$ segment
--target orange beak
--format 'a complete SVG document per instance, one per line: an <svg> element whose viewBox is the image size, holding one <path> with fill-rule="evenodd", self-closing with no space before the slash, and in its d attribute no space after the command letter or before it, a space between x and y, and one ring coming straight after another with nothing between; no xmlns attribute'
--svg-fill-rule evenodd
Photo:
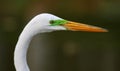
<svg viewBox="0 0 120 71"><path fill-rule="evenodd" d="M93 32L108 32L108 30L98 27L85 24L74 22L68 21L67 23L63 25L63 26L69 30L76 31L80 31Z"/></svg>

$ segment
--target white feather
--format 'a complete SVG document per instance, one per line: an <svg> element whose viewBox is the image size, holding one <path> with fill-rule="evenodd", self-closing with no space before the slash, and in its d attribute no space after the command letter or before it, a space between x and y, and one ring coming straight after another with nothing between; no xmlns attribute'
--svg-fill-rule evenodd
<svg viewBox="0 0 120 71"><path fill-rule="evenodd" d="M16 46L14 54L14 62L16 70L17 71L30 71L30 70L27 64L26 58L27 50L29 46L29 44L33 36L39 33L51 32L57 30L66 30L64 27L60 26L50 26L50 20L53 20L62 19L58 17L51 14L43 13L44 14L40 14L34 17L26 26L23 30L20 36L16 45Z"/></svg>

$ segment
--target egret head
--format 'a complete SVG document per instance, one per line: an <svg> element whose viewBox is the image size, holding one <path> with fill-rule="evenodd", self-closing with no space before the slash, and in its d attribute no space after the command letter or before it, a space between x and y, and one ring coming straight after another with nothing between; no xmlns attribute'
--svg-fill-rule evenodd
<svg viewBox="0 0 120 71"><path fill-rule="evenodd" d="M37 16L34 18L32 19L36 21L32 21L30 22L38 24L34 27L39 28L40 28L41 32L43 29L43 32L47 32L59 30L64 30L79 31L94 32L107 32L107 30L99 27L89 25L75 22L69 21L61 18L53 15L51 14L50 14L45 13L41 14Z"/></svg>
<svg viewBox="0 0 120 71"><path fill-rule="evenodd" d="M108 31L102 28L97 27L83 24L82 23L72 22L58 17L53 15L44 13L45 14L42 14L38 15L31 20L26 26L23 30L20 36L16 46L14 59L16 71L30 71L28 66L27 64L26 57L27 49L33 36L39 33L43 33L48 32L59 30L66 30L77 31L81 31L96 32L106 32Z"/></svg>

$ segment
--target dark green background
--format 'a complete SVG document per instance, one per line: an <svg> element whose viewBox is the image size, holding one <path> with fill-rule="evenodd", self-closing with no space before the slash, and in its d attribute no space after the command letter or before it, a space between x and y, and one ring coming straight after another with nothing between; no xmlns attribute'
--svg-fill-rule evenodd
<svg viewBox="0 0 120 71"><path fill-rule="evenodd" d="M29 20L36 15L44 12L51 13L68 20L80 22L84 23L98 26L103 27L109 30L109 32L107 33L95 33L79 32L61 31L43 34L40 34L34 37L34 39L31 43L31 44L28 55L28 62L32 71L120 71L120 31L119 33L120 27L120 0L1 0L0 3L0 71L15 71L13 60L13 56L15 45L17 41L17 39L20 33ZM39 46L36 46L40 44L40 43L44 45L45 52L42 52L46 54L46 57L42 56L43 58L49 58L45 60L43 60L43 66L39 59L41 59ZM42 41L44 43L38 42L42 40Z"/></svg>

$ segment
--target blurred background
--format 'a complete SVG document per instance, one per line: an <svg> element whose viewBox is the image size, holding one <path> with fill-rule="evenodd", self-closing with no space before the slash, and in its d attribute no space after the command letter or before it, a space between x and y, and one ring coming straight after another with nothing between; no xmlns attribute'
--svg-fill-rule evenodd
<svg viewBox="0 0 120 71"><path fill-rule="evenodd" d="M32 18L38 14L43 13L51 13L65 19L78 22L94 25L108 29L110 31L107 33L95 33L81 32L59 31L55 32L36 35L31 42L28 52L28 63L31 70L32 71L120 71L120 31L119 33L120 27L120 0L1 0L0 3L0 71L15 71L13 59L13 55L15 46L19 35L24 27Z"/></svg>

